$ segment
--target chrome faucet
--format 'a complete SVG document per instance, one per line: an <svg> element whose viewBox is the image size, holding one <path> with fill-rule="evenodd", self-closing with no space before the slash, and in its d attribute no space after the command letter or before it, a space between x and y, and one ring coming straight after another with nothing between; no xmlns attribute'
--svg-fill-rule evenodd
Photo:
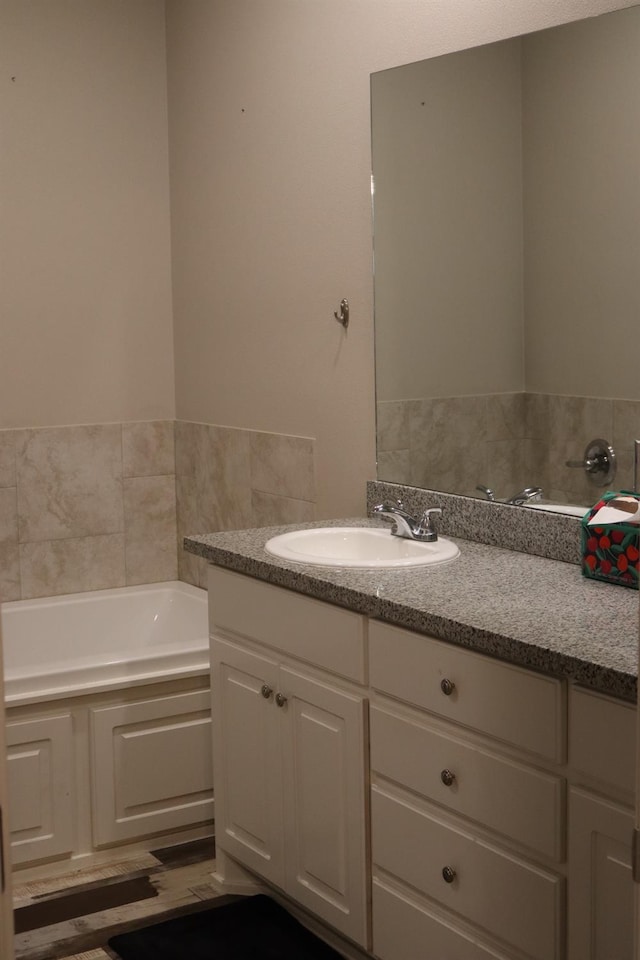
<svg viewBox="0 0 640 960"><path fill-rule="evenodd" d="M496 499L494 491L490 488L480 484L481 485L477 485L475 489L480 492L484 493L487 499L492 502L495 502Z"/></svg>
<svg viewBox="0 0 640 960"><path fill-rule="evenodd" d="M522 491L505 501L506 504L522 505L532 501L538 501L542 498L543 490L541 487L525 487Z"/></svg>
<svg viewBox="0 0 640 960"><path fill-rule="evenodd" d="M373 507L373 513L391 521L393 525L391 529L391 534L400 537L425 542L435 542L438 536L431 517L442 513L441 508L430 508L425 510L419 520L413 517L405 511L401 500L394 503L382 503Z"/></svg>

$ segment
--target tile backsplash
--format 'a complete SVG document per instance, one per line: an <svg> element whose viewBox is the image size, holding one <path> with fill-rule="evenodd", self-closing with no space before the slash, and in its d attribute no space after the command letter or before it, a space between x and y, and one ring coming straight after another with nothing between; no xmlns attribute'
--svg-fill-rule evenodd
<svg viewBox="0 0 640 960"><path fill-rule="evenodd" d="M176 482L178 529L178 567L180 580L206 586L206 562L182 550L182 538L187 534L310 521L315 519L316 490L314 452L314 441L308 438L237 429L208 424L176 421Z"/></svg>
<svg viewBox="0 0 640 960"><path fill-rule="evenodd" d="M542 486L546 500L590 505L602 489L591 484L583 470L567 467L566 460L581 460L588 442L596 438L605 438L615 449L618 466L614 489L630 489L633 482L633 441L640 436L640 401L527 393L507 393L379 402L377 408L378 477L388 481L478 497L477 485L481 484L494 490L497 497L510 497L525 486Z"/></svg>
<svg viewBox="0 0 640 960"><path fill-rule="evenodd" d="M315 499L314 440L183 421L164 420L26 429L0 430L0 598L8 601L176 579L204 585L204 571L196 558L184 554L181 544L184 534L314 519Z"/></svg>

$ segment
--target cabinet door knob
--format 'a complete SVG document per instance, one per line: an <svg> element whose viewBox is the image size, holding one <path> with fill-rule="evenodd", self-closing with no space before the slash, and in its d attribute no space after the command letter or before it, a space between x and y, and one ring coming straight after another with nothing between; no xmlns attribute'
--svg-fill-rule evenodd
<svg viewBox="0 0 640 960"><path fill-rule="evenodd" d="M454 773L448 769L445 769L441 771L440 777L443 784L448 787L452 786L456 778Z"/></svg>
<svg viewBox="0 0 640 960"><path fill-rule="evenodd" d="M440 686L442 691L446 696L450 696L453 692L455 688L455 683L449 679L445 678L441 682Z"/></svg>
<svg viewBox="0 0 640 960"><path fill-rule="evenodd" d="M278 707L283 707L287 702L287 697L282 694L283 693L278 692L275 697L275 701Z"/></svg>
<svg viewBox="0 0 640 960"><path fill-rule="evenodd" d="M442 870L442 876L446 883L453 883L456 878L456 871L451 866L447 865Z"/></svg>
<svg viewBox="0 0 640 960"><path fill-rule="evenodd" d="M272 696L273 692L272 688L266 684L263 684L261 688L260 692L263 698L268 699Z"/></svg>

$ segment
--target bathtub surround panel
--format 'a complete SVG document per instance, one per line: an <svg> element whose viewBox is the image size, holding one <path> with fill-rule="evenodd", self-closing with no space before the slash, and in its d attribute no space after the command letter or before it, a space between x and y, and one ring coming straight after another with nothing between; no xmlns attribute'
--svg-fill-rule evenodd
<svg viewBox="0 0 640 960"><path fill-rule="evenodd" d="M388 401L377 403L378 475L381 480L477 497L476 485L481 484L494 490L498 497L509 497L525 486L542 486L546 500L591 505L603 489L592 485L583 470L567 467L566 460L582 460L588 442L597 437L606 438L614 447L618 466L614 489L631 489L633 482L633 441L640 437L640 401L528 393L524 392L470 396Z"/></svg>
<svg viewBox="0 0 640 960"><path fill-rule="evenodd" d="M0 430L0 595L5 601L172 580L178 576L194 585L204 585L206 564L181 550L183 537L192 533L314 520L316 496L314 439L231 428L213 424L165 420Z"/></svg>
<svg viewBox="0 0 640 960"><path fill-rule="evenodd" d="M0 596L9 599L14 599L20 595L20 566L18 540L16 489L15 485L8 487L0 487Z"/></svg>
<svg viewBox="0 0 640 960"><path fill-rule="evenodd" d="M259 491L252 490L252 510L255 523L259 526L279 525L289 523L302 523L313 520L315 514L313 502L293 499Z"/></svg>
<svg viewBox="0 0 640 960"><path fill-rule="evenodd" d="M198 531L215 531L248 528L274 522L291 523L314 519L316 499L315 466L315 443L313 439L275 434L186 421L176 421L176 488L178 539L178 571L180 579L199 586L206 586L206 563L200 558L185 552L182 545L183 538Z"/></svg>
<svg viewBox="0 0 640 960"><path fill-rule="evenodd" d="M120 424L106 424L16 431L16 452L19 538L21 543L118 533L124 529L122 490L122 428Z"/></svg>
<svg viewBox="0 0 640 960"><path fill-rule="evenodd" d="M144 476L125 479L123 484L125 529L125 571L127 584L147 583L159 580L174 580L177 574L176 541L177 536L175 478L171 476Z"/></svg>
<svg viewBox="0 0 640 960"><path fill-rule="evenodd" d="M123 474L124 478L137 477L156 477L174 475L175 468L174 420L162 420L161 421L122 423L122 442Z"/></svg>
<svg viewBox="0 0 640 960"><path fill-rule="evenodd" d="M177 578L173 420L125 423L80 425L0 431L0 592L4 600L48 596Z"/></svg>
<svg viewBox="0 0 640 960"><path fill-rule="evenodd" d="M125 564L125 539L122 533L23 543L19 544L21 596L25 599L106 589L126 585Z"/></svg>
<svg viewBox="0 0 640 960"><path fill-rule="evenodd" d="M0 488L12 487L16 487L16 466L15 435L15 431L0 431Z"/></svg>
<svg viewBox="0 0 640 960"><path fill-rule="evenodd" d="M306 438L285 436L275 434L252 432L251 437L251 477L252 489L275 495L309 502L315 500L314 445L312 440Z"/></svg>

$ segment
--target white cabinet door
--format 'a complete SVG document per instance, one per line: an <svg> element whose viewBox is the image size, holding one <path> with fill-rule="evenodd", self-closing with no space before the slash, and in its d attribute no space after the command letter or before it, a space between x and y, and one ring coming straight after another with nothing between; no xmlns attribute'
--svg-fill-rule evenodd
<svg viewBox="0 0 640 960"><path fill-rule="evenodd" d="M13 920L10 873L8 808L8 787L6 766L5 723L5 717L4 710L0 710L0 957L4 960L13 960L14 955L13 942ZM3 680L2 636L0 624L0 690L4 689Z"/></svg>
<svg viewBox="0 0 640 960"><path fill-rule="evenodd" d="M282 810L282 774L280 756L278 719L274 702L278 679L277 663L220 640L213 640L211 644L212 696L214 771L214 791L216 803L216 844L224 851L269 881L281 885L284 871L283 817Z"/></svg>
<svg viewBox="0 0 640 960"><path fill-rule="evenodd" d="M568 924L569 960L632 960L634 955L633 940L633 910L634 888L631 869L631 838L633 826L633 815L632 811L574 786L570 791L569 804L569 883Z"/></svg>
<svg viewBox="0 0 640 960"><path fill-rule="evenodd" d="M285 890L299 902L358 943L365 944L367 935L366 912L364 712L364 699L309 678L289 669L281 668L279 686L283 732L284 805L286 829L285 852Z"/></svg>
<svg viewBox="0 0 640 960"><path fill-rule="evenodd" d="M223 851L259 875L278 886L298 902L359 943L367 944L366 890L364 698L340 690L224 640L212 639L211 647L217 844Z"/></svg>

